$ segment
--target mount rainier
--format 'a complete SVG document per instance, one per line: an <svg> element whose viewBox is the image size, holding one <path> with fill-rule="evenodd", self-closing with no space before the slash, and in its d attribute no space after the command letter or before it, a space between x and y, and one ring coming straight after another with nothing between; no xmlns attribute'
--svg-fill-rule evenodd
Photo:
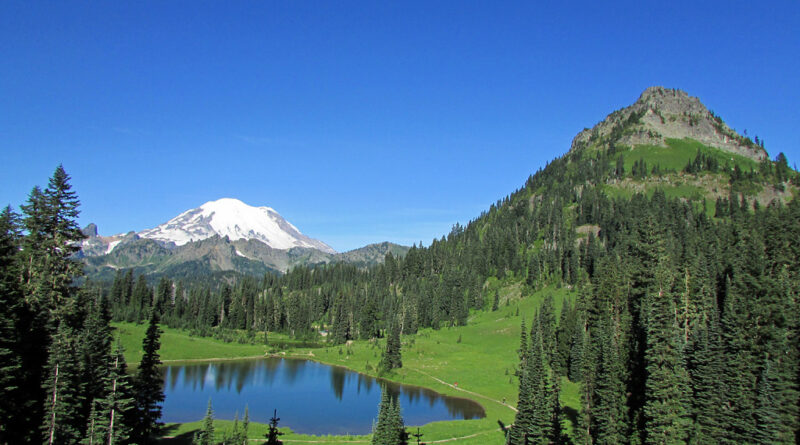
<svg viewBox="0 0 800 445"><path fill-rule="evenodd" d="M227 237L233 241L242 239L261 241L273 249L284 250L296 247L310 248L333 254L335 250L323 242L307 237L270 207L252 207L237 199L225 198L208 202L197 208L186 211L158 227L139 232L137 236L175 244L178 247L189 242L203 240L214 236Z"/></svg>
<svg viewBox="0 0 800 445"><path fill-rule="evenodd" d="M232 198L222 198L189 210L152 229L109 236L99 236L95 225L91 224L83 230L87 238L83 241L80 255L86 264L85 273L93 279L109 280L121 269L132 269L151 276L164 275L174 277L202 276L219 272L223 274L236 273L259 275L269 271L285 272L295 266L343 262L363 266L382 262L386 254L403 255L409 248L386 242L367 246L340 254L323 242L306 236L269 206L254 207Z"/></svg>

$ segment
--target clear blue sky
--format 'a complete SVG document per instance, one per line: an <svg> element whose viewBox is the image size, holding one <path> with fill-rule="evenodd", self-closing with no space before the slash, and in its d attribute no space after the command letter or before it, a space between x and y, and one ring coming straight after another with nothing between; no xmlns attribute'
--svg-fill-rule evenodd
<svg viewBox="0 0 800 445"><path fill-rule="evenodd" d="M63 163L82 202L81 225L96 222L102 235L151 228L188 209L221 197L236 197L251 205L270 205L305 233L341 251L384 240L409 244L445 235L455 222L465 223L514 190L547 161L566 152L574 134L635 100L648 85L678 87L698 97L733 127L764 138L771 157L783 150L793 165L800 157L800 1L644 2L471 2L292 1L42 2L4 0L0 4L0 204L20 205L35 184L44 186L58 163Z"/></svg>

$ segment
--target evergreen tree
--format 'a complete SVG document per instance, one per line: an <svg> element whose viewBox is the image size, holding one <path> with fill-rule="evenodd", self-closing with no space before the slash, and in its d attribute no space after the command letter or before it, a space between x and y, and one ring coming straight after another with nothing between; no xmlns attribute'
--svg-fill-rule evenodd
<svg viewBox="0 0 800 445"><path fill-rule="evenodd" d="M110 445L125 443L131 434L131 427L127 422L135 408L134 404L132 383L128 374L122 346L118 340L113 354L109 358L110 364L109 369L103 380L103 387L105 391L104 397L94 400L86 438L83 443L94 444L106 444Z"/></svg>
<svg viewBox="0 0 800 445"><path fill-rule="evenodd" d="M110 314L107 299L102 294L92 301L81 334L81 353L83 375L82 380L87 383L85 398L86 406L84 410L88 411L95 400L103 398L107 389L103 384L92 384L98 382L103 382L111 368L109 364L112 353L111 348L112 336L110 322ZM87 292L85 285L83 292Z"/></svg>
<svg viewBox="0 0 800 445"><path fill-rule="evenodd" d="M601 344L599 366L597 372L595 392L595 404L592 411L592 430L595 442L612 444L625 442L626 435L626 391L624 379L624 365L620 359L617 340L613 331L607 322L599 337Z"/></svg>
<svg viewBox="0 0 800 445"><path fill-rule="evenodd" d="M72 410L82 397L76 388L66 388L64 395L65 404L52 404L53 386L57 396L59 391L54 380L56 366L65 372L63 381L76 378L73 372L79 372L77 363L72 363L73 357L62 356L48 359L49 353L66 354L51 348L51 340L57 336L60 343L77 345L76 338L64 338L74 335L82 323L72 279L82 274L83 265L73 257L79 249L79 243L84 237L77 225L79 202L69 183L69 177L60 165L51 177L45 191L35 186L26 204L22 206L24 215L23 224L27 234L21 241L21 266L20 280L25 302L17 333L24 339L20 347L21 369L23 377L20 388L27 400L15 424L24 433L26 442L36 442L36 432L42 424L47 432L61 433L65 439L79 437L79 432L85 425L85 412ZM53 414L58 419L58 413L66 416L66 422L53 423ZM84 425L78 426L83 416Z"/></svg>
<svg viewBox="0 0 800 445"><path fill-rule="evenodd" d="M267 434L267 440L266 445L281 445L284 443L278 438L285 433L278 431L278 423L280 419L277 416L277 410L274 410L273 416L270 418L270 422Z"/></svg>
<svg viewBox="0 0 800 445"><path fill-rule="evenodd" d="M134 384L135 393L136 415L134 430L132 437L134 443L143 444L152 442L160 428L161 407L160 405L164 398L162 377L158 367L161 363L158 351L160 347L160 336L162 332L158 325L158 315L152 310L150 320L143 343L143 356L138 368Z"/></svg>
<svg viewBox="0 0 800 445"><path fill-rule="evenodd" d="M658 287L650 295L646 306L647 340L646 361L647 365L646 400L644 411L646 418L646 435L648 443L669 444L685 443L688 436L690 421L688 409L688 374L683 366L684 360L679 340L680 332L675 319L676 308L670 291L671 283L668 272L662 263L658 272Z"/></svg>
<svg viewBox="0 0 800 445"><path fill-rule="evenodd" d="M48 368L49 375L44 387L48 395L45 406L44 433L44 442L50 444L76 444L82 439L87 422L83 410L85 381L83 381L80 366L78 336L66 322L61 322L51 345Z"/></svg>
<svg viewBox="0 0 800 445"><path fill-rule="evenodd" d="M378 418L377 422L373 427L373 435L371 443L374 445L407 445L409 436L405 429L398 401L389 394L388 388L384 387L382 393L382 397L379 406Z"/></svg>
<svg viewBox="0 0 800 445"><path fill-rule="evenodd" d="M517 410L514 423L508 433L508 444L513 445L521 445L526 443L533 419L534 412L533 401L533 389L531 386L529 357L531 353L531 349L528 344L527 337L527 331L524 318L521 323L521 331L520 348L518 351L520 362L517 372L519 384Z"/></svg>
<svg viewBox="0 0 800 445"><path fill-rule="evenodd" d="M215 439L214 416L211 399L209 399L206 415L204 416L202 429L194 435L192 443L195 445L215 445L216 443Z"/></svg>
<svg viewBox="0 0 800 445"><path fill-rule="evenodd" d="M386 348L379 367L385 372L402 367L401 348L400 332L399 323L395 322L389 329L389 334L386 340Z"/></svg>
<svg viewBox="0 0 800 445"><path fill-rule="evenodd" d="M21 423L19 418L24 409L26 395L21 391L24 385L21 355L21 339L19 333L23 307L22 294L19 285L19 276L18 253L20 238L18 216L7 206L0 214L0 391L4 395L0 399L0 419L4 419L0 424L0 443L21 443L25 441L25 431L19 429Z"/></svg>

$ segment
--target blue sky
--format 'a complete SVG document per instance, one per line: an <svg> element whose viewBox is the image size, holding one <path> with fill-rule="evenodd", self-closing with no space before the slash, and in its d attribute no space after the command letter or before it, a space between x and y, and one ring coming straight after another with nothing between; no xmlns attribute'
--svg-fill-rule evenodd
<svg viewBox="0 0 800 445"><path fill-rule="evenodd" d="M650 2L358 2L264 1L242 2L191 1L145 2L40 2L0 1L0 155L4 172L0 179L0 204L20 205L34 185L45 185L57 164L63 163L82 202L81 225L96 222L102 235L153 227L187 209L221 197L236 197L251 205L270 205L305 233L341 251L384 240L407 244L444 236L455 222L465 223L514 190L547 161L566 152L575 133L634 101L648 85L678 87L699 98L733 127L764 138L771 157L783 150L793 165L800 155L800 1Z"/></svg>

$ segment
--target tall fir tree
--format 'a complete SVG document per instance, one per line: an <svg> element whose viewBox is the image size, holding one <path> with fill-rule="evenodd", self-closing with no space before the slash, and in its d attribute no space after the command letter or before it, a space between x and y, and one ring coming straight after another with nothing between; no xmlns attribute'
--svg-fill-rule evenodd
<svg viewBox="0 0 800 445"><path fill-rule="evenodd" d="M136 417L132 436L133 442L138 444L153 443L156 435L160 429L161 404L164 400L163 381L158 367L161 363L159 352L160 346L160 336L162 332L159 326L159 319L155 311L151 311L149 323L143 343L143 354L134 382L136 413Z"/></svg>
<svg viewBox="0 0 800 445"><path fill-rule="evenodd" d="M52 419L52 403L45 413L49 396L45 388L52 385L53 360L48 358L51 349L51 339L58 336L60 342L75 342L75 339L65 339L64 335L76 335L82 323L73 282L74 278L81 275L83 266L73 255L79 250L79 243L84 237L77 225L79 201L69 182L69 178L62 166L58 166L44 191L37 187L33 189L26 204L21 207L24 214L23 225L28 234L21 241L21 282L24 298L24 307L18 330L20 336L25 339L21 346L20 354L23 378L21 389L28 400L17 423L21 431L29 431L24 441L33 442L39 426L48 424ZM72 406L56 405L57 410L64 408L71 412ZM58 334L62 322L69 324ZM50 425L53 431L57 432L58 425ZM65 435L72 436L71 431L65 431Z"/></svg>
<svg viewBox="0 0 800 445"><path fill-rule="evenodd" d="M86 384L92 382L84 382L82 378L80 356L79 335L65 322L61 322L51 344L48 367L49 375L44 387L48 395L45 405L45 416L43 428L44 436L44 442L50 444L77 444L83 437L87 422L83 410Z"/></svg>
<svg viewBox="0 0 800 445"><path fill-rule="evenodd" d="M377 422L373 427L373 434L371 442L374 445L407 445L409 436L405 429L404 422L401 413L399 403L396 398L392 397L389 393L388 388L384 387L382 391L382 397L380 402Z"/></svg>
<svg viewBox="0 0 800 445"><path fill-rule="evenodd" d="M124 356L124 351L121 344L118 340L113 353L108 356L109 368L102 381L104 392L103 396L95 399L92 405L92 412L87 430L87 437L83 442L90 445L105 444L110 445L126 443L131 433L131 425L127 424L131 413L135 410L131 377L127 372L127 366Z"/></svg>
<svg viewBox="0 0 800 445"><path fill-rule="evenodd" d="M22 338L19 331L23 307L22 294L19 284L19 272L18 254L21 235L19 231L19 216L14 213L9 206L0 213L0 390L4 394L0 401L0 418L4 420L0 424L0 443L23 443L26 437L24 430L20 430L20 426L25 422L20 418L26 406L25 400L27 395L23 392L24 380L21 353Z"/></svg>
<svg viewBox="0 0 800 445"><path fill-rule="evenodd" d="M203 425L200 431L195 434L192 441L192 445L216 445L215 437L214 416L211 399L209 399L206 413L203 420Z"/></svg>
<svg viewBox="0 0 800 445"><path fill-rule="evenodd" d="M646 383L646 400L644 411L646 418L646 437L648 443L659 444L678 444L686 442L690 428L688 382L688 374L684 366L683 348L680 343L681 332L674 317L677 311L671 290L671 277L666 265L661 263L657 272L657 286L650 294L645 306L647 333L646 365L648 373Z"/></svg>

